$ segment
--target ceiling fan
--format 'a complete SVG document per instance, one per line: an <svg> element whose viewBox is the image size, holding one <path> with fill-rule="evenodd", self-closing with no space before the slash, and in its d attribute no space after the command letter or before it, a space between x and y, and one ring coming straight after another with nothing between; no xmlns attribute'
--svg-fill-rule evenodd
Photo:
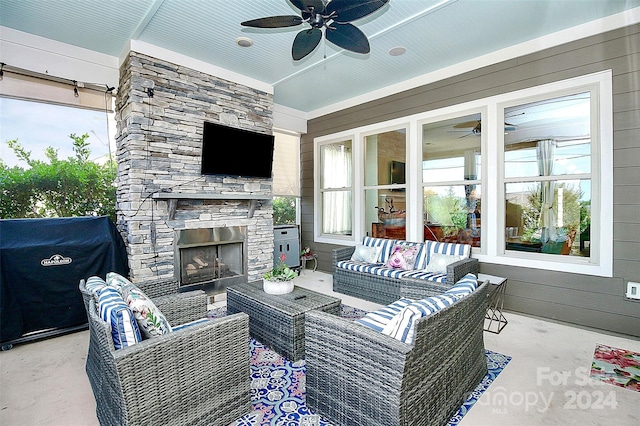
<svg viewBox="0 0 640 426"><path fill-rule="evenodd" d="M473 120L454 125L453 128L459 129L471 128L471 132L460 137L465 137L471 135L481 135L481 120ZM516 130L516 125L508 123L509 122L504 122L504 132L512 131ZM524 112L512 115L511 117L518 115L523 115Z"/></svg>
<svg viewBox="0 0 640 426"><path fill-rule="evenodd" d="M291 15L267 17L241 22L242 26L261 28L277 28L295 26L305 23L309 24L311 28L304 29L297 34L292 46L292 56L294 60L300 60L312 52L321 41L323 33L327 40L344 49L354 52L364 54L369 53L370 49L368 40L364 33L352 24L350 22L366 16L376 11L385 5L390 0L332 0L328 2L324 0L288 0L301 11L301 16Z"/></svg>

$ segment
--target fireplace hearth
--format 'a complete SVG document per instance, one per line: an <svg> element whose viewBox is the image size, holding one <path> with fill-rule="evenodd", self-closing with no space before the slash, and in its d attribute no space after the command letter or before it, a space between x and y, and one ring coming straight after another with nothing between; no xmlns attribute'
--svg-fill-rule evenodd
<svg viewBox="0 0 640 426"><path fill-rule="evenodd" d="M184 229L175 231L175 273L181 292L200 288L211 293L221 293L230 284L242 283L247 281L247 258L246 254L247 232L246 226L229 226L212 228Z"/></svg>

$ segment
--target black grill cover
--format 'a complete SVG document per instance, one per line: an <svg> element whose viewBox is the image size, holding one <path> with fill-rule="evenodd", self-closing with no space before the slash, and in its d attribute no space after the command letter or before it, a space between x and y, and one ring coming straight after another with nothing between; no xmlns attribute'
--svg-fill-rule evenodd
<svg viewBox="0 0 640 426"><path fill-rule="evenodd" d="M78 286L80 280L95 275L105 278L107 272L114 271L128 277L127 255L124 243L115 226L108 217L93 217L24 219L0 220L0 341L7 342L33 332L61 329L82 325L87 322L86 312Z"/></svg>

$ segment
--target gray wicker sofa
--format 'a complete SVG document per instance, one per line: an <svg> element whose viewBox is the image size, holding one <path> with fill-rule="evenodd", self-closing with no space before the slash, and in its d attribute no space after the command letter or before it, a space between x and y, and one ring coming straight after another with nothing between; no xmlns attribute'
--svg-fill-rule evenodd
<svg viewBox="0 0 640 426"><path fill-rule="evenodd" d="M403 297L419 299L432 294L442 293L451 287L468 273L472 273L477 276L479 269L478 260L470 257L471 247L467 245L452 243L441 243L427 240L423 243L419 243L397 240L363 237L362 245L369 247L379 247L381 251L377 262L369 264L364 262L351 260L356 247L345 247L332 250L333 291L384 305L391 303ZM415 269L407 271L389 268L385 264L396 244L414 246L420 251L415 262ZM451 255L458 254L461 259L446 266L446 273L429 273L424 271L434 254L445 255Z"/></svg>
<svg viewBox="0 0 640 426"><path fill-rule="evenodd" d="M157 295L151 300L174 327L198 320L194 324L164 335L144 340L122 349L115 349L112 334L112 326L100 316L96 298L85 286L83 279L79 286L87 310L89 325L89 345L86 363L86 372L96 400L96 414L101 425L171 424L176 425L226 425L250 412L250 366L248 317L244 312L207 321L207 298L203 291L159 295L162 291L149 291ZM156 287L170 292L178 287L169 282Z"/></svg>
<svg viewBox="0 0 640 426"><path fill-rule="evenodd" d="M308 406L333 424L368 426L421 426L446 424L470 393L488 372L483 337L483 325L486 308L488 283L482 283L475 291L431 315L418 319L415 323L415 340L413 346L390 336L352 321L317 311L307 312L305 322L306 372L306 402Z"/></svg>

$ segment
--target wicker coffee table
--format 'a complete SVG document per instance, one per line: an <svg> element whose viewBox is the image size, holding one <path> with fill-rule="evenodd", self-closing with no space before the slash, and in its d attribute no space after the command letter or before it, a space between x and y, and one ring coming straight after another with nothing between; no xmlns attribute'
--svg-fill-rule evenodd
<svg viewBox="0 0 640 426"><path fill-rule="evenodd" d="M262 289L262 281L243 284L231 285L227 288L227 310L229 314L244 312L249 315L249 327L250 335L293 362L304 358L305 352L305 338L304 333L305 313L312 310L318 310L340 316L341 299L329 296L296 286L291 293L283 295L272 295L265 293Z"/></svg>

